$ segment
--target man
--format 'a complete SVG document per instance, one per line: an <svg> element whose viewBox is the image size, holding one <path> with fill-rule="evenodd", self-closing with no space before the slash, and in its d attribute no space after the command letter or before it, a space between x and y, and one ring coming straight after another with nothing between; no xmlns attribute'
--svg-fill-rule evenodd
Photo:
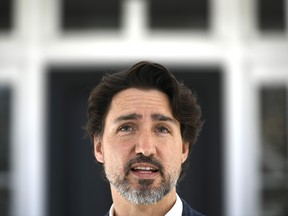
<svg viewBox="0 0 288 216"><path fill-rule="evenodd" d="M192 145L195 143L202 126L201 115L201 110L195 97L188 88L178 82L168 70L159 64L147 62L139 62L128 70L104 76L102 80L91 93L88 103L88 117L87 130L94 144L94 151L97 161L103 165L105 175L110 184L113 202L107 216L177 216L186 215L197 216L202 215L194 210L176 194L176 185L179 178L182 174Z"/></svg>

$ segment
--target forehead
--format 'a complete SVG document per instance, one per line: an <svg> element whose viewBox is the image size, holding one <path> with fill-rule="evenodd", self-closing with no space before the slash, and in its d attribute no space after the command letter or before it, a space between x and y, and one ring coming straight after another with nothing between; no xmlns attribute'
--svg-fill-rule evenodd
<svg viewBox="0 0 288 216"><path fill-rule="evenodd" d="M172 116L172 114L168 96L164 93L158 90L151 89L149 90L144 90L133 88L129 88L118 93L113 97L110 108L108 112L108 116L112 114L116 115L125 113L127 114L132 113L136 113L141 112L141 114L149 113L154 112Z"/></svg>

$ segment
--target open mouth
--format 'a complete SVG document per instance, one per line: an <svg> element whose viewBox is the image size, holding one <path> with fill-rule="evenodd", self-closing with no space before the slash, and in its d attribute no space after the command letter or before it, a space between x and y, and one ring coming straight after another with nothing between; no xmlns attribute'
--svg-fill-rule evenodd
<svg viewBox="0 0 288 216"><path fill-rule="evenodd" d="M156 177L159 172L159 168L151 164L136 164L132 166L131 169L130 169L133 174L139 178L148 179L152 179Z"/></svg>
<svg viewBox="0 0 288 216"><path fill-rule="evenodd" d="M149 173L153 172L157 172L160 170L151 167L139 166L135 166L137 167L132 167L131 170L137 172L144 172Z"/></svg>

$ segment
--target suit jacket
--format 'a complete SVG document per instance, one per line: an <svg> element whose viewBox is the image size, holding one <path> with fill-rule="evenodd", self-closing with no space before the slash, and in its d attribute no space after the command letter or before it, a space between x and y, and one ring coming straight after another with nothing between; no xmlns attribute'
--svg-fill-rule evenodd
<svg viewBox="0 0 288 216"><path fill-rule="evenodd" d="M182 199L183 209L182 216L204 216L204 215L191 208L182 198L181 201ZM106 215L105 213L105 216L109 216L109 211Z"/></svg>
<svg viewBox="0 0 288 216"><path fill-rule="evenodd" d="M204 216L204 215L191 208L186 202L185 200L181 199L183 204L183 209L182 216Z"/></svg>

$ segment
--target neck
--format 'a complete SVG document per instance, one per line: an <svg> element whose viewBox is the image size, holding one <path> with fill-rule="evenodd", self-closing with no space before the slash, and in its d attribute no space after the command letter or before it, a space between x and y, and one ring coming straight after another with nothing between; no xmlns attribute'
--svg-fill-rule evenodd
<svg viewBox="0 0 288 216"><path fill-rule="evenodd" d="M141 216L164 216L172 207L175 204L176 200L176 188L174 188L165 196L159 201L158 202L154 204L144 205L140 205L134 204L128 201L124 198L117 192L113 186L111 186L112 197L114 205L114 216L130 216L134 215Z"/></svg>

